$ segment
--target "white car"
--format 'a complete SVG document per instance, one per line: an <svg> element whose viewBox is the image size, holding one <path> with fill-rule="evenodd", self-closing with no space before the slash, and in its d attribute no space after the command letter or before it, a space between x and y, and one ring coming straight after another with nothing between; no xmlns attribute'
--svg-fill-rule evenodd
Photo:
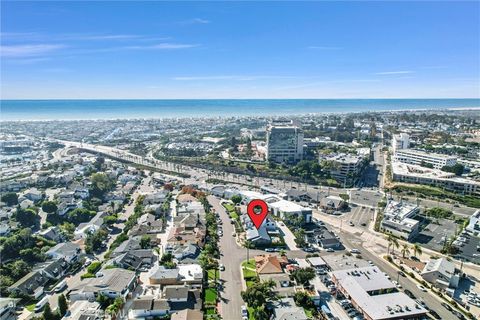
<svg viewBox="0 0 480 320"><path fill-rule="evenodd" d="M401 284L398 282L394 280L394 281L391 282L398 288L402 288Z"/></svg>
<svg viewBox="0 0 480 320"><path fill-rule="evenodd" d="M420 285L417 285L417 288L423 292L427 292L427 290L424 286Z"/></svg>
<svg viewBox="0 0 480 320"><path fill-rule="evenodd" d="M355 254L360 254L360 251L357 249L352 249L351 248L350 253Z"/></svg>
<svg viewBox="0 0 480 320"><path fill-rule="evenodd" d="M222 264L219 265L219 270L221 271L225 271L225 266Z"/></svg>
<svg viewBox="0 0 480 320"><path fill-rule="evenodd" d="M241 311L242 317L247 317L248 319L248 310L246 306L244 305L241 306Z"/></svg>

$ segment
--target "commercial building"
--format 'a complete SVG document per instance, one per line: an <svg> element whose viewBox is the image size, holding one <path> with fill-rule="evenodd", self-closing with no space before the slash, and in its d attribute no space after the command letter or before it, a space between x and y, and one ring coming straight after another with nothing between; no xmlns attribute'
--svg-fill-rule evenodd
<svg viewBox="0 0 480 320"><path fill-rule="evenodd" d="M450 288L454 288L458 287L459 282L460 278L460 273L456 270L454 262L449 261L445 258L440 258L438 259L433 259L429 260L422 271L421 275L424 280L436 286L437 287L445 289Z"/></svg>
<svg viewBox="0 0 480 320"><path fill-rule="evenodd" d="M409 135L406 133L401 133L399 134L394 134L392 140L392 146L394 154L397 150L408 149L409 147Z"/></svg>
<svg viewBox="0 0 480 320"><path fill-rule="evenodd" d="M248 204L251 200L258 199L264 200L267 204L269 208L270 213L282 219L287 219L292 216L302 216L306 224L312 222L312 209L299 205L291 201L285 200L281 198L277 195L271 194L264 194L254 191L243 190L239 193L244 201L245 204Z"/></svg>
<svg viewBox="0 0 480 320"><path fill-rule="evenodd" d="M320 163L326 161L331 162L330 171L330 175L335 179L341 181L352 180L356 179L364 167L366 163L366 157L359 155L343 153L331 155L326 156L324 155L320 155L319 160Z"/></svg>
<svg viewBox="0 0 480 320"><path fill-rule="evenodd" d="M417 165L430 165L436 169L440 169L445 166L454 166L457 162L457 157L451 156L441 154L429 153L422 151L410 149L401 149L396 151L394 157L394 161L410 164Z"/></svg>
<svg viewBox="0 0 480 320"><path fill-rule="evenodd" d="M350 299L353 306L368 320L407 319L417 319L424 318L428 311L418 304L404 293L397 290L395 286L378 267L373 266L335 271L331 272L332 280L338 289L346 298Z"/></svg>
<svg viewBox="0 0 480 320"><path fill-rule="evenodd" d="M422 166L403 163L395 161L392 164L392 173L393 181L429 185L439 187L454 192L470 195L480 195L480 182L474 180L458 177L453 173L447 172L437 169L426 168Z"/></svg>
<svg viewBox="0 0 480 320"><path fill-rule="evenodd" d="M304 137L302 129L292 121L286 122L274 122L267 126L266 135L267 133L267 150L266 157L268 161L279 163L294 163L303 159L303 139Z"/></svg>
<svg viewBox="0 0 480 320"><path fill-rule="evenodd" d="M406 240L410 240L418 235L419 229L419 220L412 219L419 211L419 207L413 204L405 202L398 202L392 200L388 202L386 207L384 211L384 216L381 225L384 230L390 232L394 235Z"/></svg>

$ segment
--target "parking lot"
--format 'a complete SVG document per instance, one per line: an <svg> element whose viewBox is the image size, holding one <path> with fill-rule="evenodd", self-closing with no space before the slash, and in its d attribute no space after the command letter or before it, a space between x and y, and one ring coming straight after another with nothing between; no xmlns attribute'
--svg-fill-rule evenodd
<svg viewBox="0 0 480 320"><path fill-rule="evenodd" d="M417 216L416 219L420 221L422 225L426 225L416 238L415 237L414 241L429 249L437 251L441 251L447 239L455 235L458 226L454 221L450 220L442 219L438 219L438 225L435 220L435 223L426 220L421 216Z"/></svg>
<svg viewBox="0 0 480 320"><path fill-rule="evenodd" d="M350 211L344 213L340 218L344 224L348 224L356 226L362 228L368 228L369 224L373 221L374 213L374 209L367 207L356 206L351 208L350 207Z"/></svg>
<svg viewBox="0 0 480 320"><path fill-rule="evenodd" d="M468 235L463 237L465 240L462 246L458 248L460 249L460 253L456 255L456 258L460 260L471 262L473 262L477 264L480 264L480 252L478 248L480 245L480 238L472 235Z"/></svg>

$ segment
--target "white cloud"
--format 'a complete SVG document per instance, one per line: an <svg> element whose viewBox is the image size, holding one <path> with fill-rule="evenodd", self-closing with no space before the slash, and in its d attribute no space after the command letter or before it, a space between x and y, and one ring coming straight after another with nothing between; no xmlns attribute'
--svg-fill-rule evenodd
<svg viewBox="0 0 480 320"><path fill-rule="evenodd" d="M389 75L406 74L410 74L414 73L414 71L406 70L402 70L398 71L387 71L374 73L377 75Z"/></svg>
<svg viewBox="0 0 480 320"><path fill-rule="evenodd" d="M0 46L0 56L7 58L19 58L37 56L43 55L62 49L66 47L65 45L57 44L31 44L27 45L4 45Z"/></svg>
<svg viewBox="0 0 480 320"><path fill-rule="evenodd" d="M211 23L211 21L206 19L200 18L192 18L194 19L185 20L180 22L180 24L186 25L199 24L207 24Z"/></svg>

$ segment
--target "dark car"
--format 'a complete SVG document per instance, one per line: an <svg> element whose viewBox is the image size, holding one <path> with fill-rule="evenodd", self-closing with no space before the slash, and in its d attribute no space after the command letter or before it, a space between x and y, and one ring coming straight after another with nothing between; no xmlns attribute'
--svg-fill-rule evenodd
<svg viewBox="0 0 480 320"><path fill-rule="evenodd" d="M444 302L442 302L441 305L446 309L449 311L453 311L453 308L451 306Z"/></svg>
<svg viewBox="0 0 480 320"><path fill-rule="evenodd" d="M405 290L404 293L412 299L416 299L415 295L409 290Z"/></svg>
<svg viewBox="0 0 480 320"><path fill-rule="evenodd" d="M401 271L400 271L397 273L403 277L406 277L405 273Z"/></svg>
<svg viewBox="0 0 480 320"><path fill-rule="evenodd" d="M436 319L442 319L440 315L433 310L430 310L429 313Z"/></svg>

